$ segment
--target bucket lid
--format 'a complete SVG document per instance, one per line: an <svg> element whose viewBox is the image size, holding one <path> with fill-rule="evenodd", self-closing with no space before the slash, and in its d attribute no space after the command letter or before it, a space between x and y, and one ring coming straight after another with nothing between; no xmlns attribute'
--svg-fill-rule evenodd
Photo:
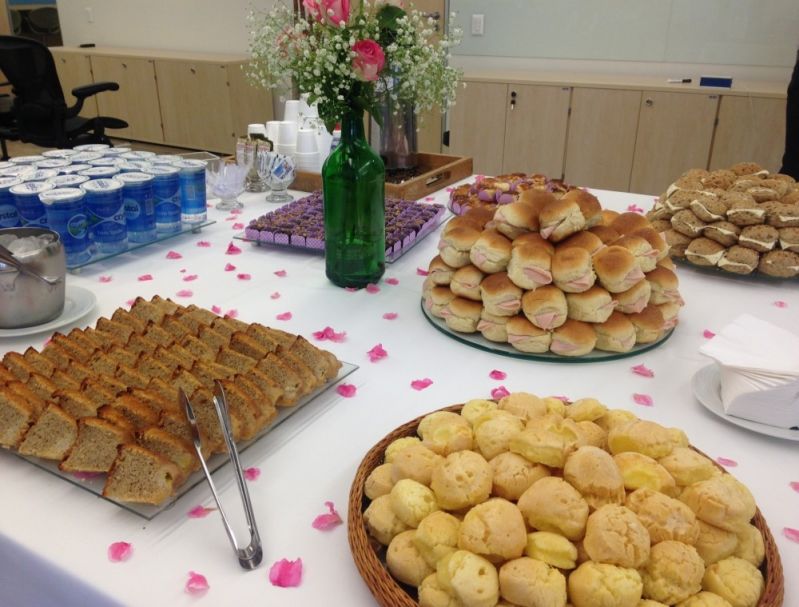
<svg viewBox="0 0 799 607"><path fill-rule="evenodd" d="M79 175L84 175L90 177L111 177L115 175L119 172L119 168L115 166L93 166L81 172L80 171Z"/></svg>
<svg viewBox="0 0 799 607"><path fill-rule="evenodd" d="M179 173L179 169L173 166L158 165L160 166L152 166L143 170L145 173L157 176L171 175L175 175Z"/></svg>
<svg viewBox="0 0 799 607"><path fill-rule="evenodd" d="M13 194L22 195L34 195L54 188L53 186L45 181L26 181L10 188L10 192Z"/></svg>
<svg viewBox="0 0 799 607"><path fill-rule="evenodd" d="M64 188L72 186L77 186L89 180L89 177L83 175L71 174L66 174L64 175L58 175L47 180L47 183L51 184L56 188Z"/></svg>
<svg viewBox="0 0 799 607"><path fill-rule="evenodd" d="M7 176L12 176L16 177L36 170L35 166L28 164L23 164L19 165L14 165L0 170L0 174Z"/></svg>
<svg viewBox="0 0 799 607"><path fill-rule="evenodd" d="M63 174L73 174L78 173L87 169L91 168L91 165L80 163L76 164L72 164L68 166L63 167L59 169L59 172Z"/></svg>
<svg viewBox="0 0 799 607"><path fill-rule="evenodd" d="M79 188L61 187L63 188L55 188L41 194L40 199L43 204L48 205L60 202L64 202L68 201L77 200L85 196L85 192Z"/></svg>
<svg viewBox="0 0 799 607"><path fill-rule="evenodd" d="M80 186L85 192L100 193L113 192L123 188L123 183L115 178L106 179L102 178L88 181L84 183Z"/></svg>
<svg viewBox="0 0 799 607"><path fill-rule="evenodd" d="M45 159L45 157L40 155L28 155L24 156L20 156L8 159L13 163L16 164L29 164L40 161Z"/></svg>
<svg viewBox="0 0 799 607"><path fill-rule="evenodd" d="M64 159L72 157L79 153L78 151L71 149L56 149L52 150L43 151L41 155L47 158L51 158Z"/></svg>
<svg viewBox="0 0 799 607"><path fill-rule="evenodd" d="M104 156L103 157L96 159L88 161L91 166L115 166L118 161L116 157Z"/></svg>
<svg viewBox="0 0 799 607"><path fill-rule="evenodd" d="M98 152L80 152L70 158L73 163L86 163L91 160L95 160L102 157L102 154Z"/></svg>
<svg viewBox="0 0 799 607"><path fill-rule="evenodd" d="M156 156L156 153L148 151L131 151L120 155L124 158L130 160L143 160L150 159Z"/></svg>
<svg viewBox="0 0 799 607"><path fill-rule="evenodd" d="M131 147L110 147L102 151L103 156L107 157L110 156L118 156L122 154L131 152Z"/></svg>
<svg viewBox="0 0 799 607"><path fill-rule="evenodd" d="M0 176L0 190L8 190L13 186L21 184L22 180L16 177L10 176Z"/></svg>
<svg viewBox="0 0 799 607"><path fill-rule="evenodd" d="M42 169L48 169L59 168L70 165L71 161L65 158L45 158L44 160L38 161L35 164L36 167Z"/></svg>
<svg viewBox="0 0 799 607"><path fill-rule="evenodd" d="M54 169L38 169L33 171L25 173L19 177L24 181L42 181L55 177L60 173Z"/></svg>
<svg viewBox="0 0 799 607"><path fill-rule="evenodd" d="M150 182L155 178L153 175L140 172L127 172L115 176L114 179L121 181L126 185L131 184L138 184Z"/></svg>

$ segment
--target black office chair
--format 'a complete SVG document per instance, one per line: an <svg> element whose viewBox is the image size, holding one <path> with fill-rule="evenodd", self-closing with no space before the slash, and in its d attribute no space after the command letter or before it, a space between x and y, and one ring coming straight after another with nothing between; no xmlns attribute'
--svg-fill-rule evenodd
<svg viewBox="0 0 799 607"><path fill-rule="evenodd" d="M0 124L0 139L6 159L5 140L17 140L45 147L69 148L86 143L111 143L104 130L124 128L129 125L123 120L109 117L86 118L79 115L85 99L102 91L115 91L120 88L117 82L103 82L77 87L71 93L78 99L74 106L67 107L52 55L48 48L40 43L27 38L11 36L0 36L0 70L12 87L13 103L11 112L12 122L7 125Z"/></svg>

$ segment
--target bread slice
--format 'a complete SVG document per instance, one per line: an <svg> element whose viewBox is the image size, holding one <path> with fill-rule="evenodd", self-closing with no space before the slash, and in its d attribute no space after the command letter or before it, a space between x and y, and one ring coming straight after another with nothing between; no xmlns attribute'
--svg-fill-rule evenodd
<svg viewBox="0 0 799 607"><path fill-rule="evenodd" d="M3 358L3 365L15 375L18 380L24 383L27 383L31 374L36 372L36 368L29 362L25 359L23 355L17 352L11 351L6 354Z"/></svg>
<svg viewBox="0 0 799 607"><path fill-rule="evenodd" d="M12 381L17 381L17 376L13 373L0 362L0 386Z"/></svg>
<svg viewBox="0 0 799 607"><path fill-rule="evenodd" d="M210 347L217 351L223 347L228 345L230 338L210 327L201 326L198 335L199 339Z"/></svg>
<svg viewBox="0 0 799 607"><path fill-rule="evenodd" d="M281 361L294 371L299 377L301 381L301 389L298 395L300 397L311 392L322 383L306 364L291 352L281 349L277 355Z"/></svg>
<svg viewBox="0 0 799 607"><path fill-rule="evenodd" d="M159 412L164 411L181 411L179 405L174 397L168 398L156 391L149 388L132 388L128 391L132 396L150 407L150 408Z"/></svg>
<svg viewBox="0 0 799 607"><path fill-rule="evenodd" d="M142 334L146 327L147 321L130 313L122 308L118 308L111 317L111 320L119 323L128 325L133 329L135 333Z"/></svg>
<svg viewBox="0 0 799 607"><path fill-rule="evenodd" d="M22 440L35 418L34 408L23 398L17 394L7 390L3 387L0 391L0 447L16 447Z"/></svg>
<svg viewBox="0 0 799 607"><path fill-rule="evenodd" d="M256 341L264 348L270 352L275 352L282 342L270 329L259 324L255 323L248 327L245 332L248 336Z"/></svg>
<svg viewBox="0 0 799 607"><path fill-rule="evenodd" d="M112 403L106 405L121 412L139 431L153 425L157 425L161 413L156 412L149 406L145 404L130 394L120 394Z"/></svg>
<svg viewBox="0 0 799 607"><path fill-rule="evenodd" d="M325 351L314 346L301 336L298 336L288 351L304 362L314 373L319 380L324 383L331 380L336 377L341 366L341 364L332 353Z"/></svg>
<svg viewBox="0 0 799 607"><path fill-rule="evenodd" d="M127 342L126 345L114 345L108 350L105 356L112 359L119 363L124 364L130 367L134 367L138 361L138 353L127 348Z"/></svg>
<svg viewBox="0 0 799 607"><path fill-rule="evenodd" d="M55 369L54 363L45 357L32 347L28 347L23 356L28 363L35 368L37 372L44 376L49 377L51 376Z"/></svg>
<svg viewBox="0 0 799 607"><path fill-rule="evenodd" d="M68 350L57 343L50 341L44 348L41 353L43 357L44 357L51 361L57 369L66 369L72 358Z"/></svg>
<svg viewBox="0 0 799 607"><path fill-rule="evenodd" d="M183 313L197 319L202 324L210 328L218 317L218 316L209 310L198 307L192 304L184 308Z"/></svg>
<svg viewBox="0 0 799 607"><path fill-rule="evenodd" d="M193 447L159 427L149 427L139 437L139 444L167 459L177 466L180 471L180 476L175 479L175 486L182 485L191 473L198 469L200 465Z"/></svg>
<svg viewBox="0 0 799 607"><path fill-rule="evenodd" d="M291 406L295 404L303 391L303 382L300 376L288 365L282 361L278 355L271 352L268 356L257 364L256 370L270 378L276 384L282 389L282 394L275 403L278 406Z"/></svg>
<svg viewBox="0 0 799 607"><path fill-rule="evenodd" d="M35 418L38 418L47 406L47 400L42 398L38 395L26 385L21 382L13 381L6 384L2 391L5 393L13 393L25 400L31 407L34 413Z"/></svg>
<svg viewBox="0 0 799 607"><path fill-rule="evenodd" d="M263 391L260 386L265 384L258 384L252 374L261 373L254 370L247 375L243 375L237 376L233 382L237 390L247 396L254 407L257 427L256 433L270 424L277 415L275 404L276 397ZM269 383L264 386L269 390L275 390L278 396L283 394L275 384Z"/></svg>
<svg viewBox="0 0 799 607"><path fill-rule="evenodd" d="M146 389L156 392L169 401L171 399L173 400L177 398L177 388L168 381L157 377L150 380Z"/></svg>
<svg viewBox="0 0 799 607"><path fill-rule="evenodd" d="M160 324L167 312L154 304L145 300L142 298L137 298L131 308L130 313L138 318L147 321L151 321L156 324Z"/></svg>
<svg viewBox="0 0 799 607"><path fill-rule="evenodd" d="M218 352L219 348L215 348L205 343L193 335L186 335L180 343L180 345L194 356L195 360L199 360L214 361Z"/></svg>
<svg viewBox="0 0 799 607"><path fill-rule="evenodd" d="M100 332L93 328L88 327L84 329L73 329L68 335L68 339L69 339L77 343L89 351L92 351L97 348L102 348L109 345L108 338L104 333Z"/></svg>
<svg viewBox="0 0 799 607"><path fill-rule="evenodd" d="M233 380L224 380L220 382L224 389L234 440L248 440L254 437L260 428L258 420L261 416L259 408L245 392Z"/></svg>
<svg viewBox="0 0 799 607"><path fill-rule="evenodd" d="M38 373L32 373L27 384L28 388L39 397L45 400L51 400L54 393L60 389L52 380Z"/></svg>
<svg viewBox="0 0 799 607"><path fill-rule="evenodd" d="M143 335L148 339L163 347L167 347L174 342L174 337L167 331L158 325L152 322L149 322Z"/></svg>
<svg viewBox="0 0 799 607"><path fill-rule="evenodd" d="M99 418L91 417L78 419L78 434L75 442L67 457L58 465L61 470L67 472L91 472L104 473L109 471L118 453L118 445L133 441L133 435L129 428L121 427L109 421Z"/></svg>
<svg viewBox="0 0 799 607"><path fill-rule="evenodd" d="M87 361L90 357L92 352L97 346L92 342L89 347L80 344L73 338L69 338L61 333L56 333L51 337L51 342L45 350L44 354L46 355L50 345L54 345L58 346L65 351L70 360Z"/></svg>
<svg viewBox="0 0 799 607"><path fill-rule="evenodd" d="M136 427L120 409L113 408L109 405L104 405L98 409L98 419L102 419L108 421L113 424L128 431L133 435L137 429Z"/></svg>
<svg viewBox="0 0 799 607"><path fill-rule="evenodd" d="M18 450L20 454L55 460L62 460L74 443L77 437L77 420L56 404L50 403L28 431L19 446Z"/></svg>
<svg viewBox="0 0 799 607"><path fill-rule="evenodd" d="M192 334L190 330L190 326L180 321L180 317L174 314L173 315L165 316L160 325L163 329L171 334L175 341L180 341L185 335Z"/></svg>
<svg viewBox="0 0 799 607"><path fill-rule="evenodd" d="M173 386L173 391L180 387L187 395L192 394L197 390L204 387L203 382L193 375L187 368L179 367L172 376L171 383Z"/></svg>
<svg viewBox="0 0 799 607"><path fill-rule="evenodd" d="M55 395L55 399L58 405L60 406L71 415L77 419L89 417L96 417L98 408L102 404L93 400L86 393L79 390L69 389L61 389Z"/></svg>
<svg viewBox="0 0 799 607"><path fill-rule="evenodd" d="M74 380L79 384L84 380L91 376L95 375L97 374L92 372L91 368L82 362L73 359L70 363L65 372L68 376Z"/></svg>
<svg viewBox="0 0 799 607"><path fill-rule="evenodd" d="M237 373L245 373L256 366L257 360L233 350L229 345L220 350L215 362L229 367L235 369Z"/></svg>
<svg viewBox="0 0 799 607"><path fill-rule="evenodd" d="M147 375L138 370L121 363L120 363L117 368L115 376L118 379L128 387L139 387L143 388L147 386L150 380Z"/></svg>
<svg viewBox="0 0 799 607"><path fill-rule="evenodd" d="M154 295L151 300L152 305L157 309L162 310L168 314L172 314L179 310L183 309L184 307L167 298L165 299L158 295Z"/></svg>
<svg viewBox="0 0 799 607"><path fill-rule="evenodd" d="M189 399L196 417L198 428L201 438L203 453L221 453L226 451L226 448L220 423L213 402L213 394L208 390L203 388L190 395ZM241 422L231 419L231 424L235 426Z"/></svg>
<svg viewBox="0 0 799 607"><path fill-rule="evenodd" d="M266 357L268 353L272 350L264 346L255 339L244 332L239 331L231 334L230 348L257 361Z"/></svg>
<svg viewBox="0 0 799 607"><path fill-rule="evenodd" d="M137 355L143 352L147 353L151 353L160 345L155 341L147 336L133 333L124 347L129 352Z"/></svg>
<svg viewBox="0 0 799 607"><path fill-rule="evenodd" d="M115 357L106 356L104 350L96 349L87 363L88 367L96 374L101 374L114 376L119 362Z"/></svg>
<svg viewBox="0 0 799 607"><path fill-rule="evenodd" d="M96 331L104 333L108 335L111 342L118 344L122 344L127 343L134 330L130 325L111 320L102 317L98 319L96 326Z"/></svg>
<svg viewBox="0 0 799 607"><path fill-rule="evenodd" d="M117 395L125 390L126 386L119 380L111 376L103 374L96 377L89 377L80 384L80 390L85 393L90 399L99 404L107 404L113 401Z"/></svg>
<svg viewBox="0 0 799 607"><path fill-rule="evenodd" d="M172 462L144 447L131 443L125 443L119 447L118 455L108 475L103 491L103 496L121 501L156 505L164 501L172 495L175 485L175 479L180 476L180 471Z"/></svg>
<svg viewBox="0 0 799 607"><path fill-rule="evenodd" d="M284 393L282 388L271 378L261 370L254 368L247 373L237 376L237 380L254 386L260 395L256 401L261 409L266 409L270 418L273 416L275 407L282 397ZM252 390L249 388L245 387L246 390Z"/></svg>
<svg viewBox="0 0 799 607"><path fill-rule="evenodd" d="M188 445L193 445L193 433L183 411L168 411L164 410L161 414L158 427L175 437L183 441ZM200 429L201 442L206 443L202 427ZM204 458L210 456L211 452L203 449Z"/></svg>
<svg viewBox="0 0 799 607"><path fill-rule="evenodd" d="M68 370L56 369L50 379L61 389L79 389L82 382L69 374ZM76 361L70 360L70 364Z"/></svg>

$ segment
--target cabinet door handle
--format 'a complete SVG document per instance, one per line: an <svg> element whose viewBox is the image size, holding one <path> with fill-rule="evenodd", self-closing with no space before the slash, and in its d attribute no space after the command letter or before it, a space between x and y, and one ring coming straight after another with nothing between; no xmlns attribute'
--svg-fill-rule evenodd
<svg viewBox="0 0 799 607"><path fill-rule="evenodd" d="M511 110L515 109L516 102L517 96L517 92L512 90L511 94L511 98L510 107Z"/></svg>
<svg viewBox="0 0 799 607"><path fill-rule="evenodd" d="M654 105L654 100L651 98L647 98L645 101L645 105L648 107L653 107Z"/></svg>
<svg viewBox="0 0 799 607"><path fill-rule="evenodd" d="M190 68L190 72L193 74L196 74L196 72L195 68Z"/></svg>

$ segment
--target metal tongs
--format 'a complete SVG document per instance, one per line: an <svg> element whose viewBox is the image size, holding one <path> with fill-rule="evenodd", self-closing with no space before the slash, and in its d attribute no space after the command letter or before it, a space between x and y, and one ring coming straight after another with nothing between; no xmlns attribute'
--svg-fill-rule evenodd
<svg viewBox="0 0 799 607"><path fill-rule="evenodd" d="M238 453L232 434L231 425L224 390L219 381L214 381L215 389L213 401L222 429L229 456L234 468L239 491L244 507L245 514L250 534L250 543L244 548L240 547L230 524L222 507L219 496L202 453L202 445L195 413L187 396L183 390L179 388L179 397L192 430L194 446L223 522L226 532L241 565L243 569L252 570L257 568L263 557L262 547L250 499Z"/></svg>

